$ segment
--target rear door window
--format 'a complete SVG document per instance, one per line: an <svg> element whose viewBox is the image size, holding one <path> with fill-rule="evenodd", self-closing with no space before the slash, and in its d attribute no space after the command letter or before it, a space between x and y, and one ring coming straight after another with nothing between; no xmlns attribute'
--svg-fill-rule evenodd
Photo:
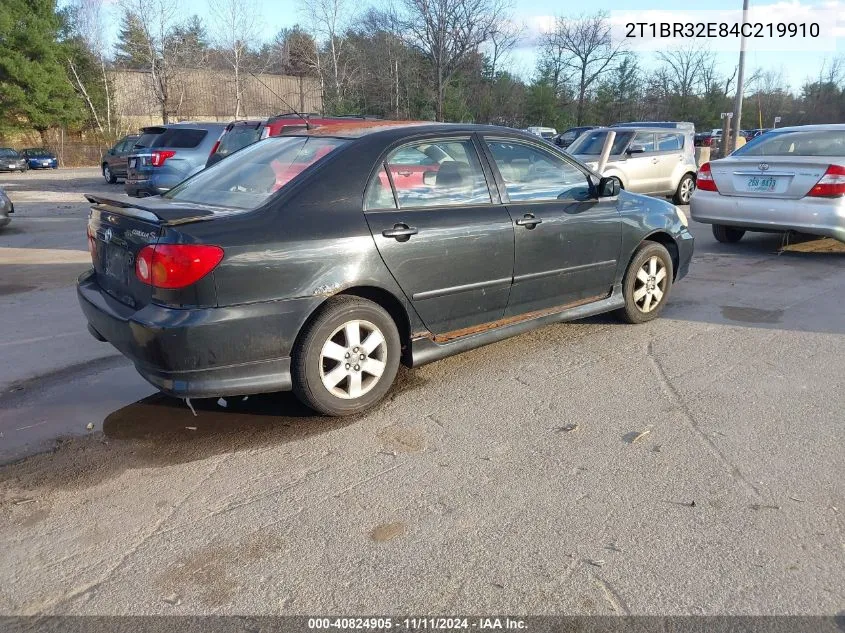
<svg viewBox="0 0 845 633"><path fill-rule="evenodd" d="M655 151L655 134L651 132L638 132L634 137L631 143L631 147L638 146L642 147L646 153Z"/></svg>
<svg viewBox="0 0 845 633"><path fill-rule="evenodd" d="M667 133L656 133L657 145L657 151L677 151L683 148L683 136L679 134Z"/></svg>
<svg viewBox="0 0 845 633"><path fill-rule="evenodd" d="M197 147L203 140L206 136L208 132L206 130L185 128L169 128L154 139L150 147L164 147L189 149Z"/></svg>
<svg viewBox="0 0 845 633"><path fill-rule="evenodd" d="M476 149L470 139L420 140L392 152L386 162L399 208L415 208L465 206L492 203L490 193ZM369 209L380 208L396 208L392 196L388 196L385 187L386 173L380 168L368 189L367 202Z"/></svg>

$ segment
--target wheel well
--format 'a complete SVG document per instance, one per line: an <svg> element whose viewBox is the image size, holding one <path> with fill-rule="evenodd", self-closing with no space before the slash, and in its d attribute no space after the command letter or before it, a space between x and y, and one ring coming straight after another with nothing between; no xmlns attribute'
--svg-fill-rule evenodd
<svg viewBox="0 0 845 633"><path fill-rule="evenodd" d="M673 265L673 282L676 277L679 263L679 254L677 245L674 239L667 233L661 231L653 233L644 238L643 242L648 241L659 243L664 246L670 254Z"/></svg>

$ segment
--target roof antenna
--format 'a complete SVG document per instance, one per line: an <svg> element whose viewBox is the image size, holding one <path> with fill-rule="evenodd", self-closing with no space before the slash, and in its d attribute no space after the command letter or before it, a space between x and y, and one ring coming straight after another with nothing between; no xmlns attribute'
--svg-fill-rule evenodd
<svg viewBox="0 0 845 633"><path fill-rule="evenodd" d="M272 94L283 103L283 105L304 122L306 130L311 130L307 117L300 113L295 109L283 98L274 91L254 73L247 69L248 74L258 81L262 85Z"/></svg>

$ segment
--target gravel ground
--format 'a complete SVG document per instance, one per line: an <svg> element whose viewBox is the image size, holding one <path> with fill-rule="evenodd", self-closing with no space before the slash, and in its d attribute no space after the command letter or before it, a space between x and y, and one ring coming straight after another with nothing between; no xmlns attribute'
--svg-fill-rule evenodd
<svg viewBox="0 0 845 633"><path fill-rule="evenodd" d="M6 460L52 449L0 468L0 613L112 614L449 613L577 614L836 614L845 606L844 521L845 306L842 253L779 253L780 235L750 235L731 248L714 242L707 226L693 225L697 251L690 275L676 286L662 319L640 326L621 325L609 317L552 326L402 374L396 387L380 408L354 419L314 418L287 393L250 398L246 401L199 401L195 418L183 403L155 394L120 357L82 331L69 284L79 264L9 264L7 249L84 250L84 207L73 192L98 186L95 173L59 172L60 184L39 173L7 178L28 185L9 189L20 209L12 231L0 234L0 285L17 265L19 290L4 291L0 351L14 362L5 375L29 377L0 396L0 447ZM44 179L44 189L69 199L56 205L38 204L38 186L30 176ZM56 374L39 378L54 349ZM38 273L42 265L57 265L57 275ZM20 345L21 336L42 341Z"/></svg>

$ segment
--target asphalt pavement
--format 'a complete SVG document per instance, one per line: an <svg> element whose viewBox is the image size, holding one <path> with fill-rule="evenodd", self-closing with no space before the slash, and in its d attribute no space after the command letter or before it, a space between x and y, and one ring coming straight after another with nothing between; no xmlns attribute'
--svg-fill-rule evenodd
<svg viewBox="0 0 845 633"><path fill-rule="evenodd" d="M411 613L614 614L835 614L845 608L845 419L845 254L780 252L783 236L749 234L737 245L716 244L707 226L695 225L696 251L690 275L676 285L661 319L641 326L622 325L609 316L549 327L402 374L384 404L366 415L340 420L314 417L288 394L195 402L196 416L182 402L155 393L122 358L87 334L73 294L72 281L86 267L84 191L110 190L91 169L0 177L16 204L15 220L0 236L0 462L0 563L0 613L147 614Z"/></svg>

